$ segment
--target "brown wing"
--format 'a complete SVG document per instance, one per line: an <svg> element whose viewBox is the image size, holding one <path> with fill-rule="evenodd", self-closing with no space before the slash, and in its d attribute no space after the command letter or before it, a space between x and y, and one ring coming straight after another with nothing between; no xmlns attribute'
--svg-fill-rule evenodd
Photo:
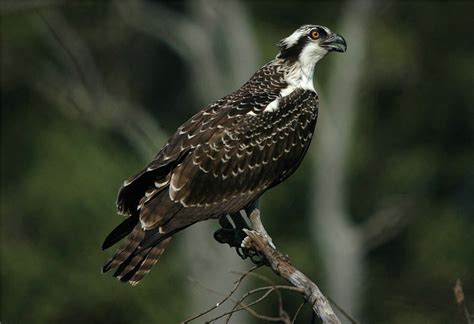
<svg viewBox="0 0 474 324"><path fill-rule="evenodd" d="M169 193L173 201L180 201L182 205L189 207L208 207L219 204L225 213L233 213L243 208L266 190L280 182L296 169L307 150L313 133L317 116L317 97L315 92L296 90L291 95L281 98L277 110L270 112L262 112L258 114L248 113L226 118L216 129L207 142L199 144L171 173Z"/></svg>
<svg viewBox="0 0 474 324"><path fill-rule="evenodd" d="M282 76L274 65L267 65L260 70L239 90L221 99L199 112L182 125L170 139L163 149L156 155L153 161L140 172L126 181L120 190L117 200L117 207L119 212L126 215L136 214L139 206L150 201L163 190L167 189L172 171L183 162L189 154L193 152L201 145L208 142L224 128L239 120L249 112L257 114L263 110L267 105L278 97L281 89L288 85L282 80ZM267 77L267 82L262 81Z"/></svg>

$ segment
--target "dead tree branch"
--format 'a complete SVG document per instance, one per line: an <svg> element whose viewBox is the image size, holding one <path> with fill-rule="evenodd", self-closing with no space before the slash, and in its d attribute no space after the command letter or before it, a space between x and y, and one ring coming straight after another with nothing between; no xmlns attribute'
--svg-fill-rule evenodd
<svg viewBox="0 0 474 324"><path fill-rule="evenodd" d="M188 323L205 315L217 308L228 300L232 298L231 297L237 290L240 286L242 282L247 276L250 273L258 268L258 266L255 266L246 272L241 274L241 276L234 282L234 286L230 292L230 293L225 296L221 301L217 303L213 306L197 315L187 319L187 320L183 321L183 323ZM216 291L209 289L206 287L207 290L209 290L214 293L218 293Z"/></svg>
<svg viewBox="0 0 474 324"><path fill-rule="evenodd" d="M327 298L322 293L316 284L309 278L289 262L288 257L272 247L268 241L261 235L257 232L249 230L245 230L250 240L251 247L263 254L270 264L271 267L275 274L290 282L295 287L300 288L302 293L312 306L313 310L324 323L341 323L335 314Z"/></svg>
<svg viewBox="0 0 474 324"><path fill-rule="evenodd" d="M261 266L256 266L243 273L237 273L241 275L234 283L235 285L231 291L226 295L206 286L197 280L191 280L204 287L207 291L220 296L225 296L222 300L208 309L182 322L183 323L189 323L200 318L221 306L228 300L232 301L236 305L229 311L227 311L205 322L210 323L227 316L226 323L229 323L232 316L239 311L244 310L257 319L274 322L282 322L288 324L290 324L295 321L303 304L299 307L292 320L291 320L287 313L283 308L283 303L280 290L287 290L304 294L304 289L287 285L277 285L269 279L263 276L253 273L253 271ZM277 294L279 309L278 316L269 316L261 314L256 311L251 307L263 301L270 296L273 292ZM266 282L272 285L256 288L251 290L246 293L239 299L232 298L232 295L237 291L244 279L249 276L253 276ZM245 299L260 293L264 293L253 301L249 303L245 303Z"/></svg>

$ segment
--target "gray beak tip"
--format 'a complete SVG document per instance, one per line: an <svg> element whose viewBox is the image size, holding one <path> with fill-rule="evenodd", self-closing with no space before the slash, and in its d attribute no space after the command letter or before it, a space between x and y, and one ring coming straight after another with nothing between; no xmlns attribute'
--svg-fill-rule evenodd
<svg viewBox="0 0 474 324"><path fill-rule="evenodd" d="M329 51L344 52L347 50L347 44L344 38L340 35L336 33L332 33L321 45Z"/></svg>

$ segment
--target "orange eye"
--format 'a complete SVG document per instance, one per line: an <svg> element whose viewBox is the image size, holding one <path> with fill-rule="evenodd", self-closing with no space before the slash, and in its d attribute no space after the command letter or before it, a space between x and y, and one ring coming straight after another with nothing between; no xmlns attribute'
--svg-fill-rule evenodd
<svg viewBox="0 0 474 324"><path fill-rule="evenodd" d="M320 33L317 31L312 31L310 35L312 39L316 40L317 39L320 37Z"/></svg>

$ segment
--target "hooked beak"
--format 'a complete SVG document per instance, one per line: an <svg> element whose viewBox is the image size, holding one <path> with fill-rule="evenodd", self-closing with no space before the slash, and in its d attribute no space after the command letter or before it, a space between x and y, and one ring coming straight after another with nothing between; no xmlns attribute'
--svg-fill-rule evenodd
<svg viewBox="0 0 474 324"><path fill-rule="evenodd" d="M328 38L321 43L321 46L329 51L345 52L347 48L347 45L345 39L340 35L336 33L332 33Z"/></svg>

